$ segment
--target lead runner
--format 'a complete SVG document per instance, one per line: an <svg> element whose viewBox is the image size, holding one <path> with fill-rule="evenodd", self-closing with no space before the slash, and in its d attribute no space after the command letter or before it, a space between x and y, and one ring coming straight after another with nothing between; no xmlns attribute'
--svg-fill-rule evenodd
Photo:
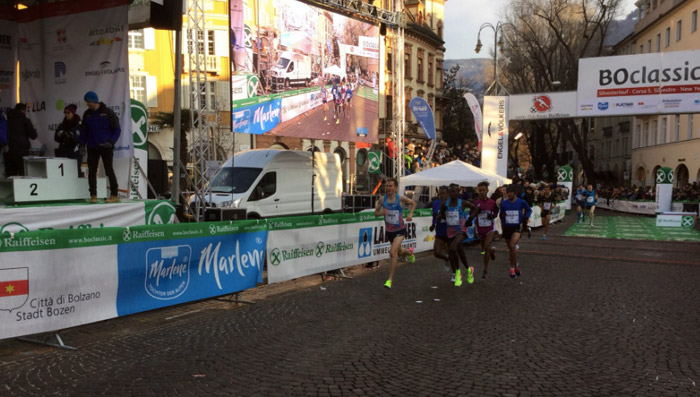
<svg viewBox="0 0 700 397"><path fill-rule="evenodd" d="M389 178L386 182L386 192L382 200L378 200L374 212L375 216L384 215L385 223L385 240L391 242L390 255L390 259L391 263L389 277L383 286L386 288L391 288L393 279L398 261L398 257L406 255L410 263L416 262L414 257L412 248L406 249L402 248L401 244L407 233L406 227L403 216L403 210L405 206L410 208L406 221L412 221L413 213L416 207L416 202L403 195L397 195L398 181L394 178Z"/></svg>

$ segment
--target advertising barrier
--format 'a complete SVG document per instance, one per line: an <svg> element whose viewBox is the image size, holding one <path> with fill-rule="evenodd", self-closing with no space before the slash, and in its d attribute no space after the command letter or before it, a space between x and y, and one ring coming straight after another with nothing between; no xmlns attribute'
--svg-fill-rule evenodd
<svg viewBox="0 0 700 397"><path fill-rule="evenodd" d="M270 222L268 241L268 282L273 283L362 263L366 263L389 258L390 241L385 241L383 217L375 217L372 212L354 214L340 214L317 217L286 218ZM432 249L435 233L428 231L432 221L431 210L416 210L412 221L406 221L407 235L402 244L404 248L413 247L415 253Z"/></svg>
<svg viewBox="0 0 700 397"><path fill-rule="evenodd" d="M630 213L648 215L655 215L657 206L654 201L636 201L599 199L595 207L599 208ZM683 212L683 203L676 202L671 204L671 211L676 212Z"/></svg>

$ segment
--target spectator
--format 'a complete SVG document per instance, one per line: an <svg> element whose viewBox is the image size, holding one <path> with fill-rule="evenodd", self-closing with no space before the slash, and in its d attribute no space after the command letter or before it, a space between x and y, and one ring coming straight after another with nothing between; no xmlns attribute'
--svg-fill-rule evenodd
<svg viewBox="0 0 700 397"><path fill-rule="evenodd" d="M14 109L8 112L7 128L8 138L8 150L4 155L6 177L15 176L24 176L23 157L29 155L31 146L30 139L34 140L38 138L37 132L31 122L26 116L27 105L23 103L17 103Z"/></svg>

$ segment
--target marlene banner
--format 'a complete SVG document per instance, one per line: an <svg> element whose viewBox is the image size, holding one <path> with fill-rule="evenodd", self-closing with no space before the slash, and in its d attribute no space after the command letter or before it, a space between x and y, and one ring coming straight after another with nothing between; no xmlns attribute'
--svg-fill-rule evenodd
<svg viewBox="0 0 700 397"><path fill-rule="evenodd" d="M577 96L576 91L552 93L539 93L516 95L509 96L509 111L508 116L509 120L533 120L544 119L573 118L577 116L576 112Z"/></svg>
<svg viewBox="0 0 700 397"><path fill-rule="evenodd" d="M384 224L383 218L374 216L372 212L354 214L342 214L319 217L315 216L288 218L271 221L268 239L267 261L268 265L268 282L273 283L362 263L366 263L389 258L390 241L385 241ZM431 210L416 210L412 221L407 223L407 235L402 244L403 248L413 247L416 253L432 249L435 233L428 231L432 221Z"/></svg>
<svg viewBox="0 0 700 397"><path fill-rule="evenodd" d="M481 166L483 170L493 173L503 177L507 177L508 147L508 135L509 137L508 121L509 97L505 96L484 96L484 106L483 135L481 158Z"/></svg>
<svg viewBox="0 0 700 397"><path fill-rule="evenodd" d="M64 107L70 104L78 105L78 115L82 115L87 108L82 96L88 91L95 91L101 100L115 112L120 121L121 135L115 147L114 157L131 157L133 153L130 108L128 68L128 0L108 0L97 2L85 0L71 2L49 3L30 7L18 12L20 79L20 99L28 105L27 114L37 130L39 138L31 144L51 156L58 145L54 140L54 131L62 120Z"/></svg>
<svg viewBox="0 0 700 397"><path fill-rule="evenodd" d="M597 116L628 115L633 114L695 113L700 112L700 50L695 50L594 58L579 59L578 109L578 117Z"/></svg>

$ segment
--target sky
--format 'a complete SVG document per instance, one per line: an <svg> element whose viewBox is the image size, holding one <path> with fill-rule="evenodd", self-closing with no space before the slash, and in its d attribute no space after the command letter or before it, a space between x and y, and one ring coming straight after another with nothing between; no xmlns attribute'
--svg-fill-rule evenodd
<svg viewBox="0 0 700 397"><path fill-rule="evenodd" d="M487 28L482 33L482 40L483 48L477 55L474 51L476 45L479 28L484 22L489 22L495 25L499 21L498 16L503 14L503 10L507 5L509 0L447 0L445 7L445 44L446 48L445 59L457 59L489 57L494 38L492 30ZM619 18L623 18L635 8L635 0L622 0L622 11Z"/></svg>

